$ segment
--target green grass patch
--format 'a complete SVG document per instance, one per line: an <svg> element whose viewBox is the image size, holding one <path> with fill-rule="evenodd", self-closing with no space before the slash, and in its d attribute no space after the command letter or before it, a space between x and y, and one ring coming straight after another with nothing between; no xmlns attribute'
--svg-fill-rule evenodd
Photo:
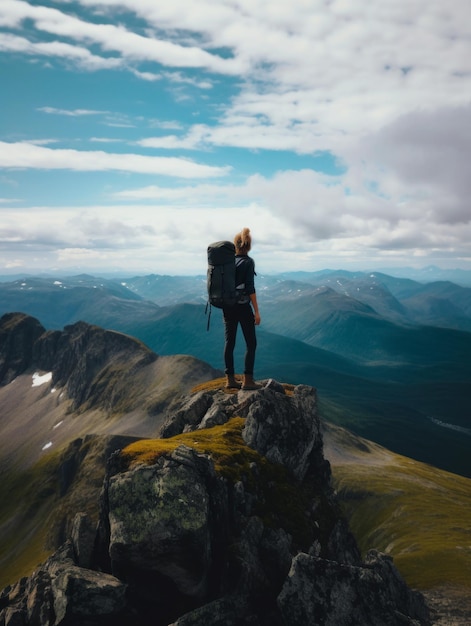
<svg viewBox="0 0 471 626"><path fill-rule="evenodd" d="M77 512L86 512L94 523L98 520L99 504L99 496L102 486L106 460L103 446L98 437L89 437L82 442L77 459L77 464L70 483L64 494L64 484L61 488L61 469L75 451L73 446L65 449L47 453L33 466L27 470L21 471L11 469L3 471L0 485L0 564L0 589L28 575L63 542L70 531L71 524Z"/></svg>
<svg viewBox="0 0 471 626"><path fill-rule="evenodd" d="M336 464L332 466L334 482L354 534L362 550L373 548L389 553L409 585L423 590L445 584L461 585L471 589L471 480L398 455L394 455L394 465Z"/></svg>
<svg viewBox="0 0 471 626"><path fill-rule="evenodd" d="M57 496L56 489L56 474L58 459L58 454L50 454L45 456L31 468L25 471L17 472L12 470L4 472L0 484L0 500L2 504L0 515L0 525L2 529L0 537L0 589L32 573L36 566L52 553L46 547L49 523Z"/></svg>

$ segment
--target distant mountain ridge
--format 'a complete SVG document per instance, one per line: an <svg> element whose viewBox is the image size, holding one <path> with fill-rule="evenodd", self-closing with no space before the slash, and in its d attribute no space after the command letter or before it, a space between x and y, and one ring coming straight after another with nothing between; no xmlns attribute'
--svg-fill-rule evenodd
<svg viewBox="0 0 471 626"><path fill-rule="evenodd" d="M469 390L471 378L471 343L469 303L471 289L448 283L423 283L376 273L322 271L257 277L257 286L263 321L257 332L259 342L255 375L317 386L328 417L364 436L398 452L467 476L471 474L471 465L466 450L468 439L443 424L470 429ZM194 356L216 368L222 368L223 329L219 311L213 310L210 331L206 332L205 299L205 277L173 277L153 275L133 279L111 280L83 275L63 278L28 278L0 285L0 312L21 311L38 318L47 329L60 329L81 320L136 337L159 355L185 354ZM236 363L242 364L243 342L238 341ZM145 290L145 298L138 292Z"/></svg>
<svg viewBox="0 0 471 626"><path fill-rule="evenodd" d="M291 300L316 289L329 288L346 297L372 307L378 314L395 323L435 325L469 332L471 328L471 288L448 281L436 281L423 283L409 279L395 277L379 272L328 271L318 272L295 272L277 275L261 275L257 277L257 289L261 303L274 303L284 299ZM25 306L36 307L35 312L27 310L33 315L39 313L39 297L48 295L50 302L67 306L61 318L53 318L48 322L51 311L44 311L47 317L42 316L48 328L53 322L59 327L80 318L82 289L95 289L94 301L97 307L104 304L104 294L123 300L129 300L141 303L145 301L161 306L171 306L185 303L206 304L206 276L170 276L153 274L124 279L106 279L89 275L46 277L31 276L11 281L0 282L0 292L3 302L0 313L16 310L26 310ZM129 311L138 311L128 303ZM152 309L148 307L146 314L152 314ZM15 303L24 305L15 307ZM66 298L64 291L69 291Z"/></svg>
<svg viewBox="0 0 471 626"><path fill-rule="evenodd" d="M449 281L465 287L471 287L471 269L453 268L444 269L434 265L430 265L421 268L405 267L380 267L346 272L358 276L378 273L401 279L408 279L421 283L428 283L436 281ZM108 270L101 269L89 270L85 273L80 269L59 270L55 269L45 270L39 274L35 269L31 269L17 273L10 272L0 275L0 282L10 282L36 276L48 279L60 273L63 277L86 276L101 276L104 280L121 281L133 280L137 277L142 278L148 275L153 276L157 274L132 274L123 270ZM306 276L320 276L347 270L327 269L309 271L303 270L272 273L281 276L287 279L291 278L303 282ZM173 279L176 275L160 275ZM193 275L185 275L183 279L193 278ZM200 279L205 280L205 276L199 275Z"/></svg>

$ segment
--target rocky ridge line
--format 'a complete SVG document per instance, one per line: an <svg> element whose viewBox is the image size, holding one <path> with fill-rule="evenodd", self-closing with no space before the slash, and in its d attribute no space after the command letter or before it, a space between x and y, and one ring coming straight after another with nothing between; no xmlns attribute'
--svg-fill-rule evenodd
<svg viewBox="0 0 471 626"><path fill-rule="evenodd" d="M187 397L162 426L161 439L177 442L174 448L158 455L150 462L129 463L122 451L111 456L101 498L102 511L97 529L91 528L85 515L77 517L71 539L29 577L0 594L0 626L65 626L138 625L211 626L221 625L290 626L322 624L326 626L430 624L429 613L421 595L408 589L390 558L371 550L364 561L339 509L330 481L330 466L323 456L323 444L314 388L302 386L291 389L270 380L260 391L225 394L219 389L203 390ZM240 446L232 450L239 465L232 475L222 471L216 462L219 449L242 419ZM198 451L193 445L201 434L213 434L214 453Z"/></svg>

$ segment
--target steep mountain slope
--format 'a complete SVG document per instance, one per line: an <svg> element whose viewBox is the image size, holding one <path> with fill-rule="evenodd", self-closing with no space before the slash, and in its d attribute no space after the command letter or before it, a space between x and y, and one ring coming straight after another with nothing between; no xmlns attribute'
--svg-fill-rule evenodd
<svg viewBox="0 0 471 626"><path fill-rule="evenodd" d="M372 546L391 555L409 584L422 590L438 612L437 623L442 623L439 619L441 613L448 612L448 618L442 624L467 625L471 616L471 548L469 544L469 529L471 525L471 480L432 467L393 453L372 442L355 436L342 428L324 423L324 454L331 463L335 488L360 546L364 550Z"/></svg>

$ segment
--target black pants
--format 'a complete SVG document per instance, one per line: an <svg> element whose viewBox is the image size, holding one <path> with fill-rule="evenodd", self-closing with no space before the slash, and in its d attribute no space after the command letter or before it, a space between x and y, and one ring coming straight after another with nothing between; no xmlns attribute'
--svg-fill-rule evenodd
<svg viewBox="0 0 471 626"><path fill-rule="evenodd" d="M234 351L238 326L240 323L246 344L246 349L244 365L244 374L253 376L254 370L255 354L257 343L255 329L255 320L251 306L248 302L247 304L239 304L223 309L223 313L225 328L225 342L224 351L225 373L230 375L234 375Z"/></svg>

